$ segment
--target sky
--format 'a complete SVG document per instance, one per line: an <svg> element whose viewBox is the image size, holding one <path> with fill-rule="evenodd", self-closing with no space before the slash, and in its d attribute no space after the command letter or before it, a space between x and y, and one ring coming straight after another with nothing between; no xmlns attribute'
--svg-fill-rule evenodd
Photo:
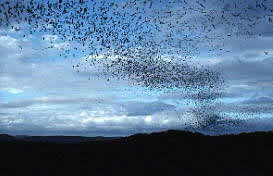
<svg viewBox="0 0 273 176"><path fill-rule="evenodd" d="M133 84L127 80L111 79L95 76L102 73L97 71L98 66L84 66L85 55L77 55L77 57L65 57L59 55L61 48L73 48L76 44L60 40L60 36L47 33L29 34L27 28L17 31L13 29L0 26L0 133L7 133L13 135L66 135L99 136L125 136L137 133L159 131L173 129L195 130L210 134L220 134L257 131L268 131L273 129L272 109L273 98L272 91L272 68L273 50L272 21L268 23L267 19L250 29L255 34L252 38L241 34L236 36L222 39L223 47L229 52L210 52L204 47L199 47L199 52L192 60L192 64L208 66L210 69L221 70L226 84L222 90L222 95L216 98L212 103L201 105L196 105L196 94L194 90L185 92L181 89L166 89L148 88L142 85ZM197 122L202 121L203 112L217 116L218 123L210 126L203 127ZM72 66L81 62L83 65L78 73ZM208 4L208 8L214 8L214 4ZM238 119L240 123L229 123ZM218 6L226 10L228 6ZM219 28L220 33L223 34L224 29ZM23 33L27 36L22 38Z"/></svg>

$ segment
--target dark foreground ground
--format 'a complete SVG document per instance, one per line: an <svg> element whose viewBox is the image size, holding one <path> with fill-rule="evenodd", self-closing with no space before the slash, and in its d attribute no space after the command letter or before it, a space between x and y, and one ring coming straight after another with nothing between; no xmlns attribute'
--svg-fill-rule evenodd
<svg viewBox="0 0 273 176"><path fill-rule="evenodd" d="M81 176L114 175L140 175L138 176L146 175L150 176L154 175L179 176L197 175L208 176L214 175L221 176L273 176L273 132L262 132L224 136L204 136L200 134L180 131L169 131L160 133L146 134L138 134L130 137L107 140L102 140L88 141L81 143L65 143L39 142L16 140L9 136L2 135L3 140L0 143L0 176L19 175L40 176L65 175Z"/></svg>

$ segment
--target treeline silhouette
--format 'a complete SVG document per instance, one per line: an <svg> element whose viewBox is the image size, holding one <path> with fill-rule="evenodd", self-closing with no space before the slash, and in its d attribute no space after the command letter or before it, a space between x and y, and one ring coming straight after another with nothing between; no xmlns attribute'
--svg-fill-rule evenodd
<svg viewBox="0 0 273 176"><path fill-rule="evenodd" d="M237 135L208 136L198 133L172 130L170 131L153 133L149 134L138 134L127 137L123 137L110 140L101 140L73 143L35 142L12 139L14 137L6 135L0 135L0 159L1 163L0 168L0 175L6 176L13 175L33 175L37 176L68 175L127 175L166 175L170 176L177 175L182 176L195 175L254 176L273 175L273 132L266 132L244 133Z"/></svg>

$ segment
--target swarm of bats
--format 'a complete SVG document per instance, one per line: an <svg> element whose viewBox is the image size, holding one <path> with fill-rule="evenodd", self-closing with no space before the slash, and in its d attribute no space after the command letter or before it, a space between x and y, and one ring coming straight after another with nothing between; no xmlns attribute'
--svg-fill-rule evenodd
<svg viewBox="0 0 273 176"><path fill-rule="evenodd" d="M1 0L0 5L0 28L9 29L19 32L23 30L22 37L27 37L26 31L30 34L46 34L55 35L64 42L68 42L73 47L66 47L60 48L60 55L67 57L86 56L85 63L80 62L72 67L78 70L84 66L90 66L103 65L101 74L109 79L127 79L136 84L150 88L165 89L180 88L186 90L199 89L198 104L217 99L214 95L219 93L225 86L221 71L200 65L196 66L190 64L193 59L197 57L201 48L206 48L208 52L217 53L230 52L224 48L224 41L228 38L239 36L252 37L258 35L251 29L265 20L272 24L272 2L268 0L238 0L234 1L226 0L198 0L194 1L186 0L62 0Z"/></svg>

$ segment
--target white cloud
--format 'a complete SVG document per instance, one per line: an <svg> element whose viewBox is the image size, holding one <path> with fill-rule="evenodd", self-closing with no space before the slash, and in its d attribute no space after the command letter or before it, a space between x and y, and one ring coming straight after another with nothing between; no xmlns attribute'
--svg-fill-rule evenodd
<svg viewBox="0 0 273 176"><path fill-rule="evenodd" d="M7 35L8 36L0 36L0 47L2 47L12 49L17 49L18 47L18 40L12 37Z"/></svg>
<svg viewBox="0 0 273 176"><path fill-rule="evenodd" d="M24 92L24 90L16 88L3 88L5 89L1 89L8 92L12 94L20 94Z"/></svg>
<svg viewBox="0 0 273 176"><path fill-rule="evenodd" d="M144 121L148 124L152 122L152 117L150 116L146 116L144 119Z"/></svg>

